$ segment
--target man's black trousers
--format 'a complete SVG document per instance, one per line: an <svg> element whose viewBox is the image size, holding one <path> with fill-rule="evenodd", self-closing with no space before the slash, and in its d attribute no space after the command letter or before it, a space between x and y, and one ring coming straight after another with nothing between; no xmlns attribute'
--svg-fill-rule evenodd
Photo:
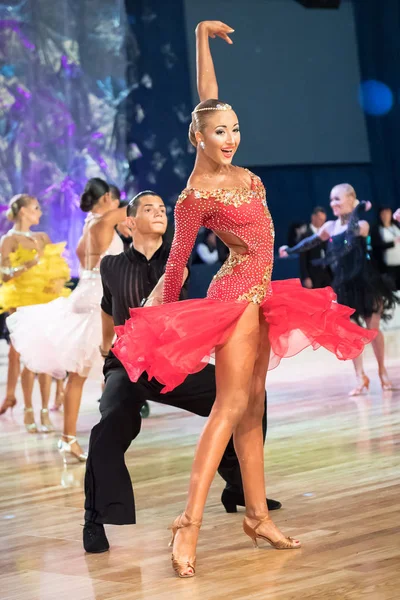
<svg viewBox="0 0 400 600"><path fill-rule="evenodd" d="M180 408L200 416L208 416L215 400L215 366L208 365L198 373L188 376L182 384L167 394L159 394L162 387L155 379L149 382L145 373L136 383L132 383L122 365L108 368L106 360L105 373L105 388L100 401L101 420L91 431L85 479L85 519L96 523L123 525L136 523L133 490L130 475L125 464L124 455L131 443L139 434L141 427L141 408L147 399ZM242 492L242 483L238 458L231 438L218 469L220 476L225 480L227 488L237 492ZM264 441L266 433L266 410L263 421Z"/></svg>

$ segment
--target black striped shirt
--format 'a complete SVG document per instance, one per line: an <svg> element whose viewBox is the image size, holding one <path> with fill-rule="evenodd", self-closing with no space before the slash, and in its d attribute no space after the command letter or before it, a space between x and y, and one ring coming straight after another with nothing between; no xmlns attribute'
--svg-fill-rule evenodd
<svg viewBox="0 0 400 600"><path fill-rule="evenodd" d="M116 256L108 255L103 258L100 266L103 288L103 297L101 303L102 310L112 316L116 326L124 324L129 317L129 308L139 307L142 299L148 297L162 275L163 275L170 250L170 245L164 242L149 260L141 253L134 249L133 244L124 252ZM185 283L182 298L187 296Z"/></svg>

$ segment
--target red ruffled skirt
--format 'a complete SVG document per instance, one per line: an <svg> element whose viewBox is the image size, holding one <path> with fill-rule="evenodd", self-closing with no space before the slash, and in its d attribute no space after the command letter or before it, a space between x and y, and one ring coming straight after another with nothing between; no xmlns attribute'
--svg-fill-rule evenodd
<svg viewBox="0 0 400 600"><path fill-rule="evenodd" d="M182 301L153 307L130 309L130 317L124 325L115 328L118 338L113 347L113 352L122 363L132 381L137 381L143 372L147 372L149 379L154 378L164 385L163 393L170 391L182 383L187 375L198 372L205 367L215 347L222 344L229 338L248 303L233 301L222 301L205 298ZM352 359L359 355L367 344L376 336L377 332L362 328L350 320L353 309L336 303L336 296L331 288L309 290L303 287L298 279L271 282L272 293L259 305L269 325L269 338L271 346L270 370L275 368L282 358L292 357L309 346L315 350L322 346L342 360Z"/></svg>

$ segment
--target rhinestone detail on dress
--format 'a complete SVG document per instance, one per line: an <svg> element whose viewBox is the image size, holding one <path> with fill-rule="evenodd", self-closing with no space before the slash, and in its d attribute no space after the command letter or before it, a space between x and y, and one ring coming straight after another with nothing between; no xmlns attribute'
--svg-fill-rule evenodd
<svg viewBox="0 0 400 600"><path fill-rule="evenodd" d="M219 189L212 190L185 189L180 196L175 207L175 235L166 269L164 284L163 303L178 301L185 266L194 244L200 227L205 227L219 234L227 233L232 234L247 248L245 254L238 254L231 249L230 256L213 279L207 293L207 298L225 301L238 300L260 304L264 299L268 291L273 264L274 229L266 198L264 186L258 177L251 173L251 188Z"/></svg>
<svg viewBox="0 0 400 600"><path fill-rule="evenodd" d="M216 281L228 275L232 275L234 268L241 264L249 258L249 254L240 254L234 253L231 249L230 254L218 272L214 275L213 280Z"/></svg>
<svg viewBox="0 0 400 600"><path fill-rule="evenodd" d="M238 301L245 301L256 304L261 304L264 300L267 294L270 284L272 274L273 264L268 265L262 279L262 282L254 286L246 293L239 296Z"/></svg>

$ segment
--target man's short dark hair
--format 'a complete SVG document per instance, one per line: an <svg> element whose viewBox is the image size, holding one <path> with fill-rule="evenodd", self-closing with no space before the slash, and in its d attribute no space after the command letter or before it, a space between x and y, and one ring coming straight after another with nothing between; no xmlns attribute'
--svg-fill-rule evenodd
<svg viewBox="0 0 400 600"><path fill-rule="evenodd" d="M121 193L118 187L112 184L109 184L109 188L112 198L116 200L120 200L121 198Z"/></svg>
<svg viewBox="0 0 400 600"><path fill-rule="evenodd" d="M141 192L140 192L130 200L127 210L127 216L130 217L136 217L138 208L139 208L141 199L142 197L146 196L161 197L155 192L150 190L146 190Z"/></svg>
<svg viewBox="0 0 400 600"><path fill-rule="evenodd" d="M327 214L325 208L321 206L317 206L313 209L312 214L313 215L315 215L321 212L322 213L326 215Z"/></svg>

